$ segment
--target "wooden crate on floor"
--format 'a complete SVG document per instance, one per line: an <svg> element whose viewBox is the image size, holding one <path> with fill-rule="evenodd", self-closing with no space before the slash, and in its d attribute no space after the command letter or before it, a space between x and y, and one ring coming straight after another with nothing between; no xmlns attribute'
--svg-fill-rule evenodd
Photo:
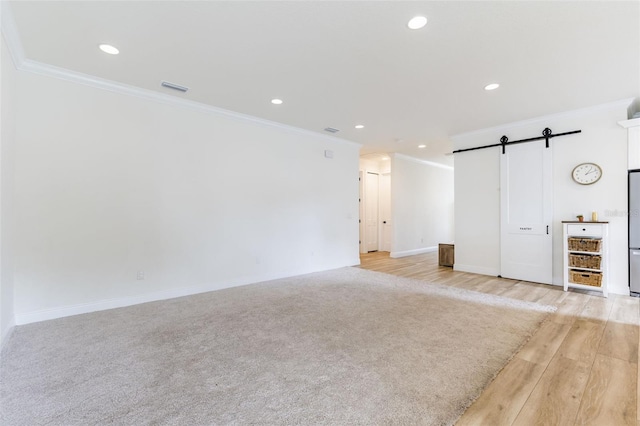
<svg viewBox="0 0 640 426"><path fill-rule="evenodd" d="M454 244L439 244L439 251L438 262L439 266L444 266L453 267L454 263Z"/></svg>

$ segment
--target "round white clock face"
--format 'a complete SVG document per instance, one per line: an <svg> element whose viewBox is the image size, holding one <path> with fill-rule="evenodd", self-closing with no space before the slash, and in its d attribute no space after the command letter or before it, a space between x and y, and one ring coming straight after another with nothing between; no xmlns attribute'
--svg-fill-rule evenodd
<svg viewBox="0 0 640 426"><path fill-rule="evenodd" d="M578 165L573 169L572 176L575 182L583 185L587 185L592 184L596 182L600 179L602 175L602 171L600 167L596 164L592 163L583 163Z"/></svg>

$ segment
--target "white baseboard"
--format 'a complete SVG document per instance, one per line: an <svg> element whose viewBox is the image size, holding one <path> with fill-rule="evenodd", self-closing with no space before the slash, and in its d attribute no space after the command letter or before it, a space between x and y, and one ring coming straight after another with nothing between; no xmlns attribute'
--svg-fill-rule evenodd
<svg viewBox="0 0 640 426"><path fill-rule="evenodd" d="M321 268L315 268L311 270L299 271L290 271L286 273L280 273L264 274L240 278L223 282L212 283L199 286L189 286L173 288L168 290L138 295L103 300L73 305L63 306L23 313L16 313L15 318L15 325L21 325L105 310L130 306L145 303L193 295L218 290L288 277L360 264L359 257L352 259L345 264L333 265L325 265Z"/></svg>
<svg viewBox="0 0 640 426"><path fill-rule="evenodd" d="M495 268L486 267L473 265L464 265L456 263L454 265L454 270L456 271L472 273L491 276L496 276L500 275L500 271Z"/></svg>
<svg viewBox="0 0 640 426"><path fill-rule="evenodd" d="M181 287L168 290L126 297L109 299L93 302L58 307L18 314L16 314L16 324L21 325L88 313L105 310L130 306L145 303L187 296L233 287L244 285L260 281L267 281L272 279L283 278L278 276L266 276L257 281L249 279L235 281L224 284L216 283L203 286Z"/></svg>
<svg viewBox="0 0 640 426"><path fill-rule="evenodd" d="M403 257L420 254L431 252L434 252L438 250L438 246L432 246L434 247L429 247L417 249L402 251L390 252L390 257L393 258L398 258Z"/></svg>

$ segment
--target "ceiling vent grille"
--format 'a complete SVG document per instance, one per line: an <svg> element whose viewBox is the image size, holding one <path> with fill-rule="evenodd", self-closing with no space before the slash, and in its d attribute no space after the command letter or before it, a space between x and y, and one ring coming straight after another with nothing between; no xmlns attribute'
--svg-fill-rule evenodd
<svg viewBox="0 0 640 426"><path fill-rule="evenodd" d="M188 87L183 86L172 83L166 81L162 81L161 84L164 87L168 88L182 92L186 92L188 91Z"/></svg>
<svg viewBox="0 0 640 426"><path fill-rule="evenodd" d="M335 133L339 132L339 129L331 128L332 127L328 127L324 129L326 131L330 133Z"/></svg>

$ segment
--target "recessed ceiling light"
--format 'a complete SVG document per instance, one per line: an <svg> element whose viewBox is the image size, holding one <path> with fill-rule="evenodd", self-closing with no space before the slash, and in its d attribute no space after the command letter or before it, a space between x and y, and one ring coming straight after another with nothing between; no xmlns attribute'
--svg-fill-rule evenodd
<svg viewBox="0 0 640 426"><path fill-rule="evenodd" d="M277 105L279 105L283 103L284 102L280 99L275 98L271 100L271 103Z"/></svg>
<svg viewBox="0 0 640 426"><path fill-rule="evenodd" d="M355 125L356 130L357 129L361 129L364 128L364 125L358 124L360 125Z"/></svg>
<svg viewBox="0 0 640 426"><path fill-rule="evenodd" d="M102 51L109 54L116 55L119 53L119 50L115 47L111 45L107 44L100 44L99 47Z"/></svg>
<svg viewBox="0 0 640 426"><path fill-rule="evenodd" d="M426 148L426 145L422 144L417 146L419 147L417 148Z"/></svg>
<svg viewBox="0 0 640 426"><path fill-rule="evenodd" d="M383 162L384 161L388 161L389 159L389 157L382 157Z"/></svg>
<svg viewBox="0 0 640 426"><path fill-rule="evenodd" d="M423 16L415 16L407 24L408 28L413 29L419 29L424 27L425 26L427 22L427 18Z"/></svg>
<svg viewBox="0 0 640 426"><path fill-rule="evenodd" d="M500 85L497 83L491 83L493 84L489 84L483 88L486 90L489 91L497 89Z"/></svg>

